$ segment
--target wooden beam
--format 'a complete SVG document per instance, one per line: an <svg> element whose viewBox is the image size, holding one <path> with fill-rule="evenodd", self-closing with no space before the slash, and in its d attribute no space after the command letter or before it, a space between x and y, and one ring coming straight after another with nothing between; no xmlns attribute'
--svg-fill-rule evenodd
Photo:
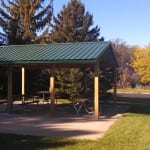
<svg viewBox="0 0 150 150"><path fill-rule="evenodd" d="M88 68L93 68L93 67L95 63L93 62L86 62L72 63L67 62L65 63L56 63L55 66L57 68L84 68L86 66ZM38 63L34 62L36 63L29 63L31 62L24 64L25 68L30 69L52 69L54 65L55 64L51 63L53 64L44 62L42 63ZM14 67L22 67L22 64L13 64Z"/></svg>
<svg viewBox="0 0 150 150"><path fill-rule="evenodd" d="M97 62L95 66L95 70L94 85L94 117L97 121L99 118L99 63Z"/></svg>
<svg viewBox="0 0 150 150"><path fill-rule="evenodd" d="M21 84L22 87L21 88L22 102L23 104L25 101L25 68L23 66L21 69L22 83L21 81L22 85Z"/></svg>
<svg viewBox="0 0 150 150"><path fill-rule="evenodd" d="M13 100L12 93L12 89L13 85L12 87L13 82L12 75L12 67L8 67L8 105L7 106L8 112L11 112L13 108Z"/></svg>
<svg viewBox="0 0 150 150"><path fill-rule="evenodd" d="M53 115L55 114L55 93L54 89L55 87L54 74L54 67L51 71L50 84L50 85L49 89L51 102L50 107L50 114Z"/></svg>

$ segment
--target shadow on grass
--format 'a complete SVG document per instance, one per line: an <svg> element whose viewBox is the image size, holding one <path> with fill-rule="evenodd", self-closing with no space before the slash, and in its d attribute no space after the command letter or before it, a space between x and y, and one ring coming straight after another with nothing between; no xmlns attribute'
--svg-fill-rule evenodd
<svg viewBox="0 0 150 150"><path fill-rule="evenodd" d="M125 105L129 106L129 108L127 112L132 113L142 114L146 114L149 115L150 113L150 97L145 97L143 94L141 97L141 94L133 94L135 95L130 95L118 96L118 99L117 104L120 105Z"/></svg>
<svg viewBox="0 0 150 150"><path fill-rule="evenodd" d="M0 145L1 149L5 150L9 150L13 148L13 149L18 150L33 150L40 149L55 148L67 146L76 144L75 140L69 140L61 138L52 138L29 136L20 135L4 134L0 134Z"/></svg>
<svg viewBox="0 0 150 150"><path fill-rule="evenodd" d="M144 114L150 115L150 105L144 105L140 104L134 105L136 104L132 105L134 104L130 105L128 112L131 113Z"/></svg>

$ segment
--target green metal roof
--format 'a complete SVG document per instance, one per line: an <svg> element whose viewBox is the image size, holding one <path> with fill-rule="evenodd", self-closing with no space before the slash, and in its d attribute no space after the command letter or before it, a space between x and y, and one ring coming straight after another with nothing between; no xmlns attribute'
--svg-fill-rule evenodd
<svg viewBox="0 0 150 150"><path fill-rule="evenodd" d="M110 45L110 42L79 42L75 43L62 43L42 44L22 45L0 46L0 64L18 64L43 63L50 64L57 63L65 63L70 62L68 63L94 62L99 58Z"/></svg>

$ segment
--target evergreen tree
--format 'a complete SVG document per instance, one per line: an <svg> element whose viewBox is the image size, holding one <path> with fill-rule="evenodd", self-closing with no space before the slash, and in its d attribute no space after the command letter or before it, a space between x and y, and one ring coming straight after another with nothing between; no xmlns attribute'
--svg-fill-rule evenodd
<svg viewBox="0 0 150 150"><path fill-rule="evenodd" d="M7 2L4 2L4 0L1 0L0 15L0 26L3 30L4 31L0 33L0 38L3 43L8 44L18 44L35 43L36 41L37 31L39 31L45 28L46 25L50 23L51 18L52 14L52 0L49 3L46 7L43 7L44 1L46 0L7 0Z"/></svg>
<svg viewBox="0 0 150 150"><path fill-rule="evenodd" d="M58 13L57 17L54 17L54 24L52 25L52 29L53 29L49 35L45 37L47 38L45 40L47 43L52 42L77 42L90 41L94 41L98 40L98 37L100 33L100 29L98 26L94 27L92 27L93 23L93 17L89 12L85 12L85 8L83 4L78 0L71 0L68 4L67 6L63 6L63 8L60 13Z"/></svg>
<svg viewBox="0 0 150 150"><path fill-rule="evenodd" d="M72 99L72 98L81 96L83 92L83 88L81 80L82 82L83 78L83 72L79 69L73 69L75 68L69 69L63 69L65 68L56 70L55 75L56 73L56 86L55 91L57 96L60 96L66 98L66 97L70 99Z"/></svg>
<svg viewBox="0 0 150 150"><path fill-rule="evenodd" d="M0 34L0 46L4 45L6 40L5 34L1 33Z"/></svg>
<svg viewBox="0 0 150 150"><path fill-rule="evenodd" d="M54 17L54 24L50 27L52 27L52 29L51 33L47 34L44 39L46 43L55 42L73 42L96 41L100 40L98 38L100 34L100 29L98 26L94 27L92 27L93 23L93 17L89 12L85 12L85 8L83 4L78 0L72 0L66 5L68 6L63 6L63 8L60 13L58 13L57 17ZM85 83L80 81L84 81L84 74L82 70L80 69L64 69L62 70L58 70L57 73L57 83L56 88L60 90L57 93L63 96L64 95L69 96L67 97L71 98L79 96L85 96L83 88Z"/></svg>
<svg viewBox="0 0 150 150"><path fill-rule="evenodd" d="M3 45L11 45L13 44L18 45L22 44L37 43L37 39L39 40L37 33L41 31L40 39L42 36L42 34L46 27L50 22L52 14L52 0L49 0L49 2L46 6L46 0L1 0L0 5L1 3L0 10L0 29L1 27L0 34L0 44ZM36 87L32 84L36 81L30 80L32 79L31 75L27 80L32 82L27 82L28 86L31 87ZM34 70L36 71L32 71L34 79L37 81L37 72L40 73L40 70ZM19 72L15 72L15 76L17 76ZM27 69L27 75L29 71ZM17 82L16 79L14 82L18 83Z"/></svg>

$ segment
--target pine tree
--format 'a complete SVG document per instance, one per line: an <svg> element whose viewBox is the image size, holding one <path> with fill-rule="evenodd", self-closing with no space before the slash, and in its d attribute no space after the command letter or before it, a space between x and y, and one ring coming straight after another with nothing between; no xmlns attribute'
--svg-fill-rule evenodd
<svg viewBox="0 0 150 150"><path fill-rule="evenodd" d="M68 4L67 6L63 6L63 8L60 13L58 13L57 17L54 17L54 23L52 26L52 31L48 36L49 38L46 37L46 41L47 43L52 42L75 42L92 41L97 41L100 33L100 29L98 26L94 27L92 27L93 23L93 17L89 12L85 12L85 8L83 4L78 0L71 0Z"/></svg>
<svg viewBox="0 0 150 150"><path fill-rule="evenodd" d="M52 0L49 3L45 8L44 6L43 8L42 3L43 5L45 0L7 0L7 2L4 2L4 0L1 0L0 15L0 26L3 30L4 31L0 33L0 39L2 39L3 43L8 44L19 44L34 43L36 40L37 35L37 31L40 31L45 28L46 25L50 23L51 18L52 14Z"/></svg>
<svg viewBox="0 0 150 150"><path fill-rule="evenodd" d="M42 34L46 27L50 22L52 14L52 0L49 0L49 2L45 7L45 1L47 0L1 0L0 5L1 3L0 10L0 29L1 27L0 34L0 44L3 45L11 45L13 44L18 45L22 44L37 43L37 38L38 40L43 36L37 36L37 32L41 32L41 34ZM35 82L31 80L31 75L28 80L29 81L29 86L30 88L33 84ZM37 72L36 70L31 72L35 75L32 76L36 79L37 79ZM19 72L15 72L15 76L17 76ZM40 70L37 71L40 72ZM28 74L29 70L27 73ZM19 84L14 84L17 85Z"/></svg>
<svg viewBox="0 0 150 150"><path fill-rule="evenodd" d="M85 12L85 8L83 4L78 0L72 0L66 5L68 6L63 6L63 7L60 13L58 13L57 17L54 17L53 22L54 20L54 24L51 25L52 29L51 33L47 34L45 40L46 43L55 42L76 42L93 41L97 41L100 33L100 29L98 26L94 27L92 27L93 23L93 17L89 12ZM84 73L81 69L77 69L73 68L75 69L68 69L58 70L57 75L57 87L55 88L58 88L61 95L68 95L69 99L77 96L85 96L83 90L83 86L84 88L82 81L84 77ZM63 78L62 77L62 73L63 75L64 73Z"/></svg>

